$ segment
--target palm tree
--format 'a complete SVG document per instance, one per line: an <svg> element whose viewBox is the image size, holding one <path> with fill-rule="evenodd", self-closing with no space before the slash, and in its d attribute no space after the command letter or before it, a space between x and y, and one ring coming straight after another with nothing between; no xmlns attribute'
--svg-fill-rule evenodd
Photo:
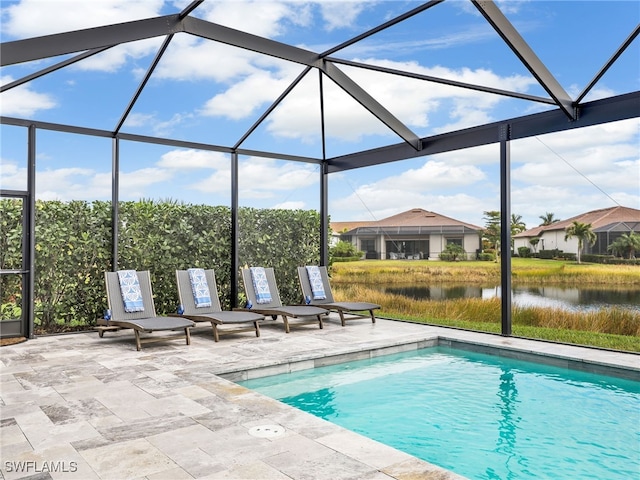
<svg viewBox="0 0 640 480"><path fill-rule="evenodd" d="M629 249L629 259L635 259L635 251L640 251L640 235L632 231L628 234L624 234L620 237L623 238Z"/></svg>
<svg viewBox="0 0 640 480"><path fill-rule="evenodd" d="M640 250L640 234L633 232L627 234L623 234L608 246L607 249L615 255L619 255L624 258L624 254L628 252L628 258L631 259L635 258L635 252Z"/></svg>
<svg viewBox="0 0 640 480"><path fill-rule="evenodd" d="M522 215L512 214L511 217L511 235L515 235L522 232L526 230L526 225L524 221L522 219Z"/></svg>
<svg viewBox="0 0 640 480"><path fill-rule="evenodd" d="M544 222L539 225L542 226L547 226L560 221L560 219L558 219L554 218L555 214L554 213L546 212L545 215L539 216L539 218Z"/></svg>
<svg viewBox="0 0 640 480"><path fill-rule="evenodd" d="M581 253L585 241L592 245L594 245L597 239L596 234L590 229L592 228L591 224L587 224L573 220L572 224L566 227L564 240L566 241L570 238L574 237L578 238L577 261L579 265L581 262Z"/></svg>

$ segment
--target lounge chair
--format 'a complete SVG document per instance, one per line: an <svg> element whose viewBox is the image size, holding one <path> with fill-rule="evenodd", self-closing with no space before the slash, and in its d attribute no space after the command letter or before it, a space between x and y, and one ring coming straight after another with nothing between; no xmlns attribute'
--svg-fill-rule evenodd
<svg viewBox="0 0 640 480"><path fill-rule="evenodd" d="M278 316L282 317L284 324L286 333L290 333L289 317L301 320L295 323L318 323L320 329L323 329L323 316L330 314L326 309L308 305L282 305L273 269L271 268L254 267L254 268L246 268L241 270L245 291L247 298L247 309L263 315L270 315L275 318ZM256 290L256 282L259 286Z"/></svg>
<svg viewBox="0 0 640 480"><path fill-rule="evenodd" d="M303 267L298 267L298 275L305 302L311 305L317 305L339 313L342 325L345 326L346 320L360 317L358 316L345 317L345 313L350 313L364 311L368 311L373 324L375 320L374 310L380 308L380 305L366 302L335 302L332 294L327 270L325 266L305 266ZM310 278L310 270L313 277L313 288Z"/></svg>
<svg viewBox="0 0 640 480"><path fill-rule="evenodd" d="M96 328L101 339L106 331L114 331L122 329L133 329L135 336L137 350L140 351L142 343L179 339L183 337L176 335L161 337L151 337L141 338L140 332L168 331L183 330L185 335L186 344L190 346L190 328L195 325L193 321L183 318L175 317L157 316L153 299L149 271L140 271L128 270L117 272L105 272L105 281L109 313L108 318L98 319ZM119 277L119 273L129 278L129 287L131 295L123 295Z"/></svg>
<svg viewBox="0 0 640 480"><path fill-rule="evenodd" d="M260 337L259 321L264 320L264 316L253 312L237 311L222 311L217 292L217 286L214 271L210 269L205 270L191 269L194 281L198 281L198 276L204 274L207 282L200 282L200 290L195 294L189 270L177 270L176 275L179 298L183 311L182 316L198 323L203 322L209 322L212 326L215 343L219 341L219 336L222 332L227 333L236 333L246 331L255 331L256 337ZM237 328L220 330L217 326L231 325ZM251 323L251 327L246 326Z"/></svg>

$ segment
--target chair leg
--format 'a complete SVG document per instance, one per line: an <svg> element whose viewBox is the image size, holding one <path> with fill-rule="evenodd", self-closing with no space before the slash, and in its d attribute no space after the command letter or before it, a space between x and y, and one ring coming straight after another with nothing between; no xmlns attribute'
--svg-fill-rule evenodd
<svg viewBox="0 0 640 480"><path fill-rule="evenodd" d="M341 325L344 327L346 324L345 315L344 317L344 312L342 310L338 310L339 315L341 320Z"/></svg>
<svg viewBox="0 0 640 480"><path fill-rule="evenodd" d="M374 311L372 310L370 310L371 320L372 318L372 323L376 323L376 319L374 313Z"/></svg>
<svg viewBox="0 0 640 480"><path fill-rule="evenodd" d="M259 321L255 321L254 324L256 333L256 337L260 337L260 334Z"/></svg>
<svg viewBox="0 0 640 480"><path fill-rule="evenodd" d="M320 314L321 315L317 315L319 326L320 329L323 329L323 324L322 315Z"/></svg>
<svg viewBox="0 0 640 480"><path fill-rule="evenodd" d="M212 326L214 341L217 342L219 341L219 333L217 329L217 324L213 322L211 324Z"/></svg>
<svg viewBox="0 0 640 480"><path fill-rule="evenodd" d="M285 333L290 333L290 329L288 320L287 316L283 315L282 316L285 327Z"/></svg>
<svg viewBox="0 0 640 480"><path fill-rule="evenodd" d="M190 327L186 327L185 330L186 340L186 344L189 345L191 344Z"/></svg>
<svg viewBox="0 0 640 480"><path fill-rule="evenodd" d="M134 330L137 351L140 351L141 349L141 345L140 334L138 330Z"/></svg>

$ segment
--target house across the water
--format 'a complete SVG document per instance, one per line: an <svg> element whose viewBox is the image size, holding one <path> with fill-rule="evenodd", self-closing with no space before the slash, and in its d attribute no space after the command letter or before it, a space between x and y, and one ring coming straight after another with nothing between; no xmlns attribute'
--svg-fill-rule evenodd
<svg viewBox="0 0 640 480"><path fill-rule="evenodd" d="M351 242L359 250L364 251L366 259L431 259L436 260L448 244L452 243L462 246L470 259L474 259L481 246L482 227L474 225L419 208L411 210L377 221L331 222L331 229L340 240Z"/></svg>
<svg viewBox="0 0 640 480"><path fill-rule="evenodd" d="M566 253L577 254L578 246L578 239L574 237L565 240L565 229L575 221L586 224L591 224L591 229L596 235L597 239L594 245L584 244L582 254L608 254L608 246L623 234L640 233L640 210L621 206L595 210L544 226L539 226L520 233L514 236L514 249L516 253L519 247L530 247L532 251L551 250L557 249ZM534 247L531 243L531 239L539 239Z"/></svg>

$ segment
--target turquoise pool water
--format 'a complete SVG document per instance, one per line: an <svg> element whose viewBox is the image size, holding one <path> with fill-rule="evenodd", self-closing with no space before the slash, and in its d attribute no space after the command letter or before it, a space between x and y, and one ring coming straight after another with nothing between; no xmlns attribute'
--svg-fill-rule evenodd
<svg viewBox="0 0 640 480"><path fill-rule="evenodd" d="M564 369L533 363L441 347L245 381L240 384L427 461L472 479L640 479L640 382Z"/></svg>

